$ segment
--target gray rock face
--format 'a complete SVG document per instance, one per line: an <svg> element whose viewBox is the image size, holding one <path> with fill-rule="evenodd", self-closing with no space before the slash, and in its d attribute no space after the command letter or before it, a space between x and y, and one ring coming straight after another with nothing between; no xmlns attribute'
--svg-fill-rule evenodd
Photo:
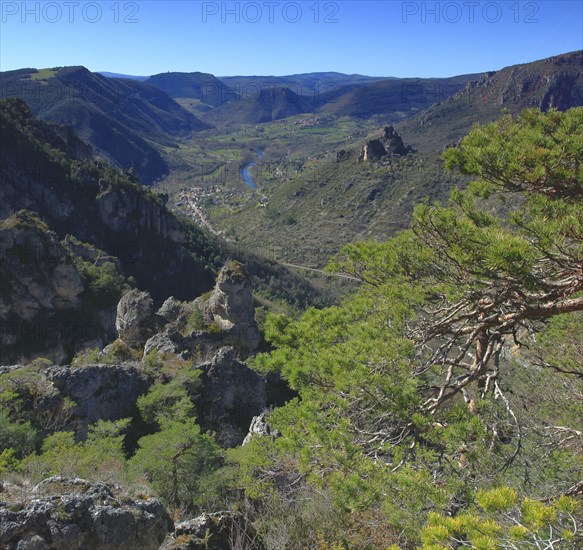
<svg viewBox="0 0 583 550"><path fill-rule="evenodd" d="M389 126L384 128L384 133L383 138L384 144L386 151L390 154L401 155L405 155L408 151L404 144L402 139L400 135L394 130L393 126Z"/></svg>
<svg viewBox="0 0 583 550"><path fill-rule="evenodd" d="M46 549L71 550L153 550L158 549L173 526L170 517L160 502L155 498L135 499L123 495L120 487L101 483L56 476L43 481L32 490L33 499L26 503L22 503L17 511L2 507L0 511L0 547L7 550L42 550Z"/></svg>
<svg viewBox="0 0 583 550"><path fill-rule="evenodd" d="M244 349L251 350L256 349L260 342L260 333L254 318L253 298L250 278L243 265L234 261L225 265L221 270L218 276L216 286L208 300L206 307L212 316L214 321L223 331L226 343L237 345Z"/></svg>
<svg viewBox="0 0 583 550"><path fill-rule="evenodd" d="M171 295L162 305L156 314L164 319L169 322L175 321L178 317L182 309L181 304Z"/></svg>
<svg viewBox="0 0 583 550"><path fill-rule="evenodd" d="M251 440L253 436L268 436L274 439L281 436L281 434L278 429L273 430L269 424L266 419L266 413L262 413L258 416L253 417L249 430L249 432L243 441L242 445L248 444Z"/></svg>
<svg viewBox="0 0 583 550"><path fill-rule="evenodd" d="M382 142L377 139L368 141L364 146L361 156L362 160L367 161L374 161L379 159L387 154L387 152Z"/></svg>
<svg viewBox="0 0 583 550"><path fill-rule="evenodd" d="M171 325L167 325L164 330L148 339L144 347L144 359L152 350L164 355L173 355L185 360L189 359L191 355L190 351L188 350L189 344L188 340L182 336L175 326Z"/></svg>
<svg viewBox="0 0 583 550"><path fill-rule="evenodd" d="M160 550L225 550L231 548L243 548L247 550L260 550L262 546L259 541L255 530L240 512L223 511L214 513L205 513L196 518L176 524L174 535L166 540Z"/></svg>
<svg viewBox="0 0 583 550"><path fill-rule="evenodd" d="M96 199L97 211L102 222L110 229L121 234L135 234L138 229L143 232L149 232L178 243L184 242L185 237L184 231L175 218L169 216L163 200L157 200L147 195L136 193L132 190L127 190L115 188L99 195Z"/></svg>
<svg viewBox="0 0 583 550"><path fill-rule="evenodd" d="M117 306L116 329L121 339L131 346L136 347L143 344L155 331L156 327L156 320L154 316L153 306L153 302L148 292L143 292L133 289L122 296Z"/></svg>
<svg viewBox="0 0 583 550"><path fill-rule="evenodd" d="M234 346L244 354L256 350L262 338L254 318L255 313L250 278L243 266L237 262L229 262L220 272L214 289L207 301L201 297L191 302L180 302L173 297L168 298L155 314L150 296L147 292L132 290L125 294L118 303L117 310L116 326L120 339L131 348L143 351L144 357L155 350L163 354L173 355L182 359L188 359L193 356L197 356L199 360L209 360L222 347L229 345ZM196 313L200 318L194 322L191 318Z"/></svg>
<svg viewBox="0 0 583 550"><path fill-rule="evenodd" d="M383 157L389 155L405 155L410 151L405 146L401 137L394 129L393 126L384 127L383 138L370 140L365 144L361 153L358 158L359 161L367 161L374 162L379 160Z"/></svg>
<svg viewBox="0 0 583 550"><path fill-rule="evenodd" d="M15 221L0 227L0 250L2 254L1 272L3 280L10 283L9 301L0 301L0 316L5 316L11 311L24 321L32 321L41 310L54 311L58 309L74 309L80 305L78 296L84 290L79 274L69 260L65 250L52 232L43 232L40 220L35 215L24 214L15 216Z"/></svg>
<svg viewBox="0 0 583 550"><path fill-rule="evenodd" d="M148 391L151 381L145 374L136 368L126 364L122 365L106 365L98 364L79 367L53 367L46 370L46 377L59 391L63 395L68 397L77 403L73 413L84 425L101 420L114 420L133 416L136 412L136 402L138 397Z"/></svg>
<svg viewBox="0 0 583 550"><path fill-rule="evenodd" d="M68 361L75 351L93 342L103 344L109 335L107 326L103 326L100 314L107 312L108 306L90 305L84 301L82 280L69 252L40 218L31 212L20 211L0 222L0 278L2 285L0 296L0 363L7 363L31 360L41 355L57 363Z"/></svg>
<svg viewBox="0 0 583 550"><path fill-rule="evenodd" d="M209 363L204 363L198 367L202 370L201 380L202 384L201 396L196 400L197 409L201 423L204 427L209 427L216 431L218 440L222 443L230 446L239 445L243 440L248 430L251 420L262 412L266 405L265 379L236 359L236 350L230 346L221 349Z"/></svg>

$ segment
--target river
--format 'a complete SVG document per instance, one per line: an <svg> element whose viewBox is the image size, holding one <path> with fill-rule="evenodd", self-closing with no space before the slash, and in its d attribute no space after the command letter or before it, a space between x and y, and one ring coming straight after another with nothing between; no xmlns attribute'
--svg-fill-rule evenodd
<svg viewBox="0 0 583 550"><path fill-rule="evenodd" d="M243 166L240 170L240 174L242 178L246 185L247 185L252 189L256 189L256 185L254 181L253 176L251 172L252 167L256 165L256 161L252 161ZM264 151L260 150L254 150L255 153L260 160L265 157Z"/></svg>

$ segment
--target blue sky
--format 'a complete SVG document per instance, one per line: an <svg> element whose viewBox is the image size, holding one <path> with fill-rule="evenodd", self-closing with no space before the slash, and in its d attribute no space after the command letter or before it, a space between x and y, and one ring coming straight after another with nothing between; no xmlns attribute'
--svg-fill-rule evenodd
<svg viewBox="0 0 583 550"><path fill-rule="evenodd" d="M426 2L387 0L367 1L245 1L211 2L186 0L178 1L13 1L1 0L0 71L32 66L38 68L82 64L91 70L146 75L169 71L201 71L221 75L282 75L306 72L333 71L381 76L412 76L437 77L493 70L583 48L583 2L576 0L558 1L454 1Z"/></svg>

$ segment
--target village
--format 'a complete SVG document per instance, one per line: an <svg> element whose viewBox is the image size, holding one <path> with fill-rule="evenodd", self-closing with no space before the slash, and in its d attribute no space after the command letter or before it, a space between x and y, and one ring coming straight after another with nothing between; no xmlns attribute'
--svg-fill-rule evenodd
<svg viewBox="0 0 583 550"><path fill-rule="evenodd" d="M224 232L215 230L209 220L205 212L205 208L216 207L224 207L236 212L240 207L246 204L250 201L258 201L257 205L262 208L268 207L269 198L255 190L247 190L232 188L226 188L223 186L213 185L208 187L191 187L180 191L176 205L194 220L196 224L215 235L224 236Z"/></svg>

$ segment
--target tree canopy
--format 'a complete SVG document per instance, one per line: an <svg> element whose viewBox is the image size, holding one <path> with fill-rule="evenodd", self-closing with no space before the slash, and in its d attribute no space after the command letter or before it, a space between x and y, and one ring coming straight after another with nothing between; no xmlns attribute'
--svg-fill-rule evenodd
<svg viewBox="0 0 583 550"><path fill-rule="evenodd" d="M300 397L272 414L271 420L284 436L270 444L255 442L256 461L245 457L249 486L259 493L276 490L272 481L286 471L291 483L303 479L329 492L336 506L347 511L381 509L387 521L402 530L401 540L414 535L425 509L446 512L471 502L476 490L503 484L527 483L536 494L567 492L581 474L576 452L581 450L581 435L575 419L582 412L574 403L581 394L580 344L569 349L564 338L570 334L581 336L583 301L583 107L564 112L528 110L513 118L509 115L490 125L476 127L455 147L442 154L446 166L476 178L465 190L455 189L448 205L427 202L416 206L409 229L382 243L366 242L347 245L327 269L356 277L363 282L361 290L340 307L309 311L297 322L284 317L268 317L266 333L275 350L256 359L259 370L278 370ZM560 414L546 410L541 415L516 410L525 407L536 378L541 386L539 404L560 400L566 425L558 425ZM555 372L572 377L568 390L559 389ZM563 356L551 353L548 342L559 340L567 353Z"/></svg>

